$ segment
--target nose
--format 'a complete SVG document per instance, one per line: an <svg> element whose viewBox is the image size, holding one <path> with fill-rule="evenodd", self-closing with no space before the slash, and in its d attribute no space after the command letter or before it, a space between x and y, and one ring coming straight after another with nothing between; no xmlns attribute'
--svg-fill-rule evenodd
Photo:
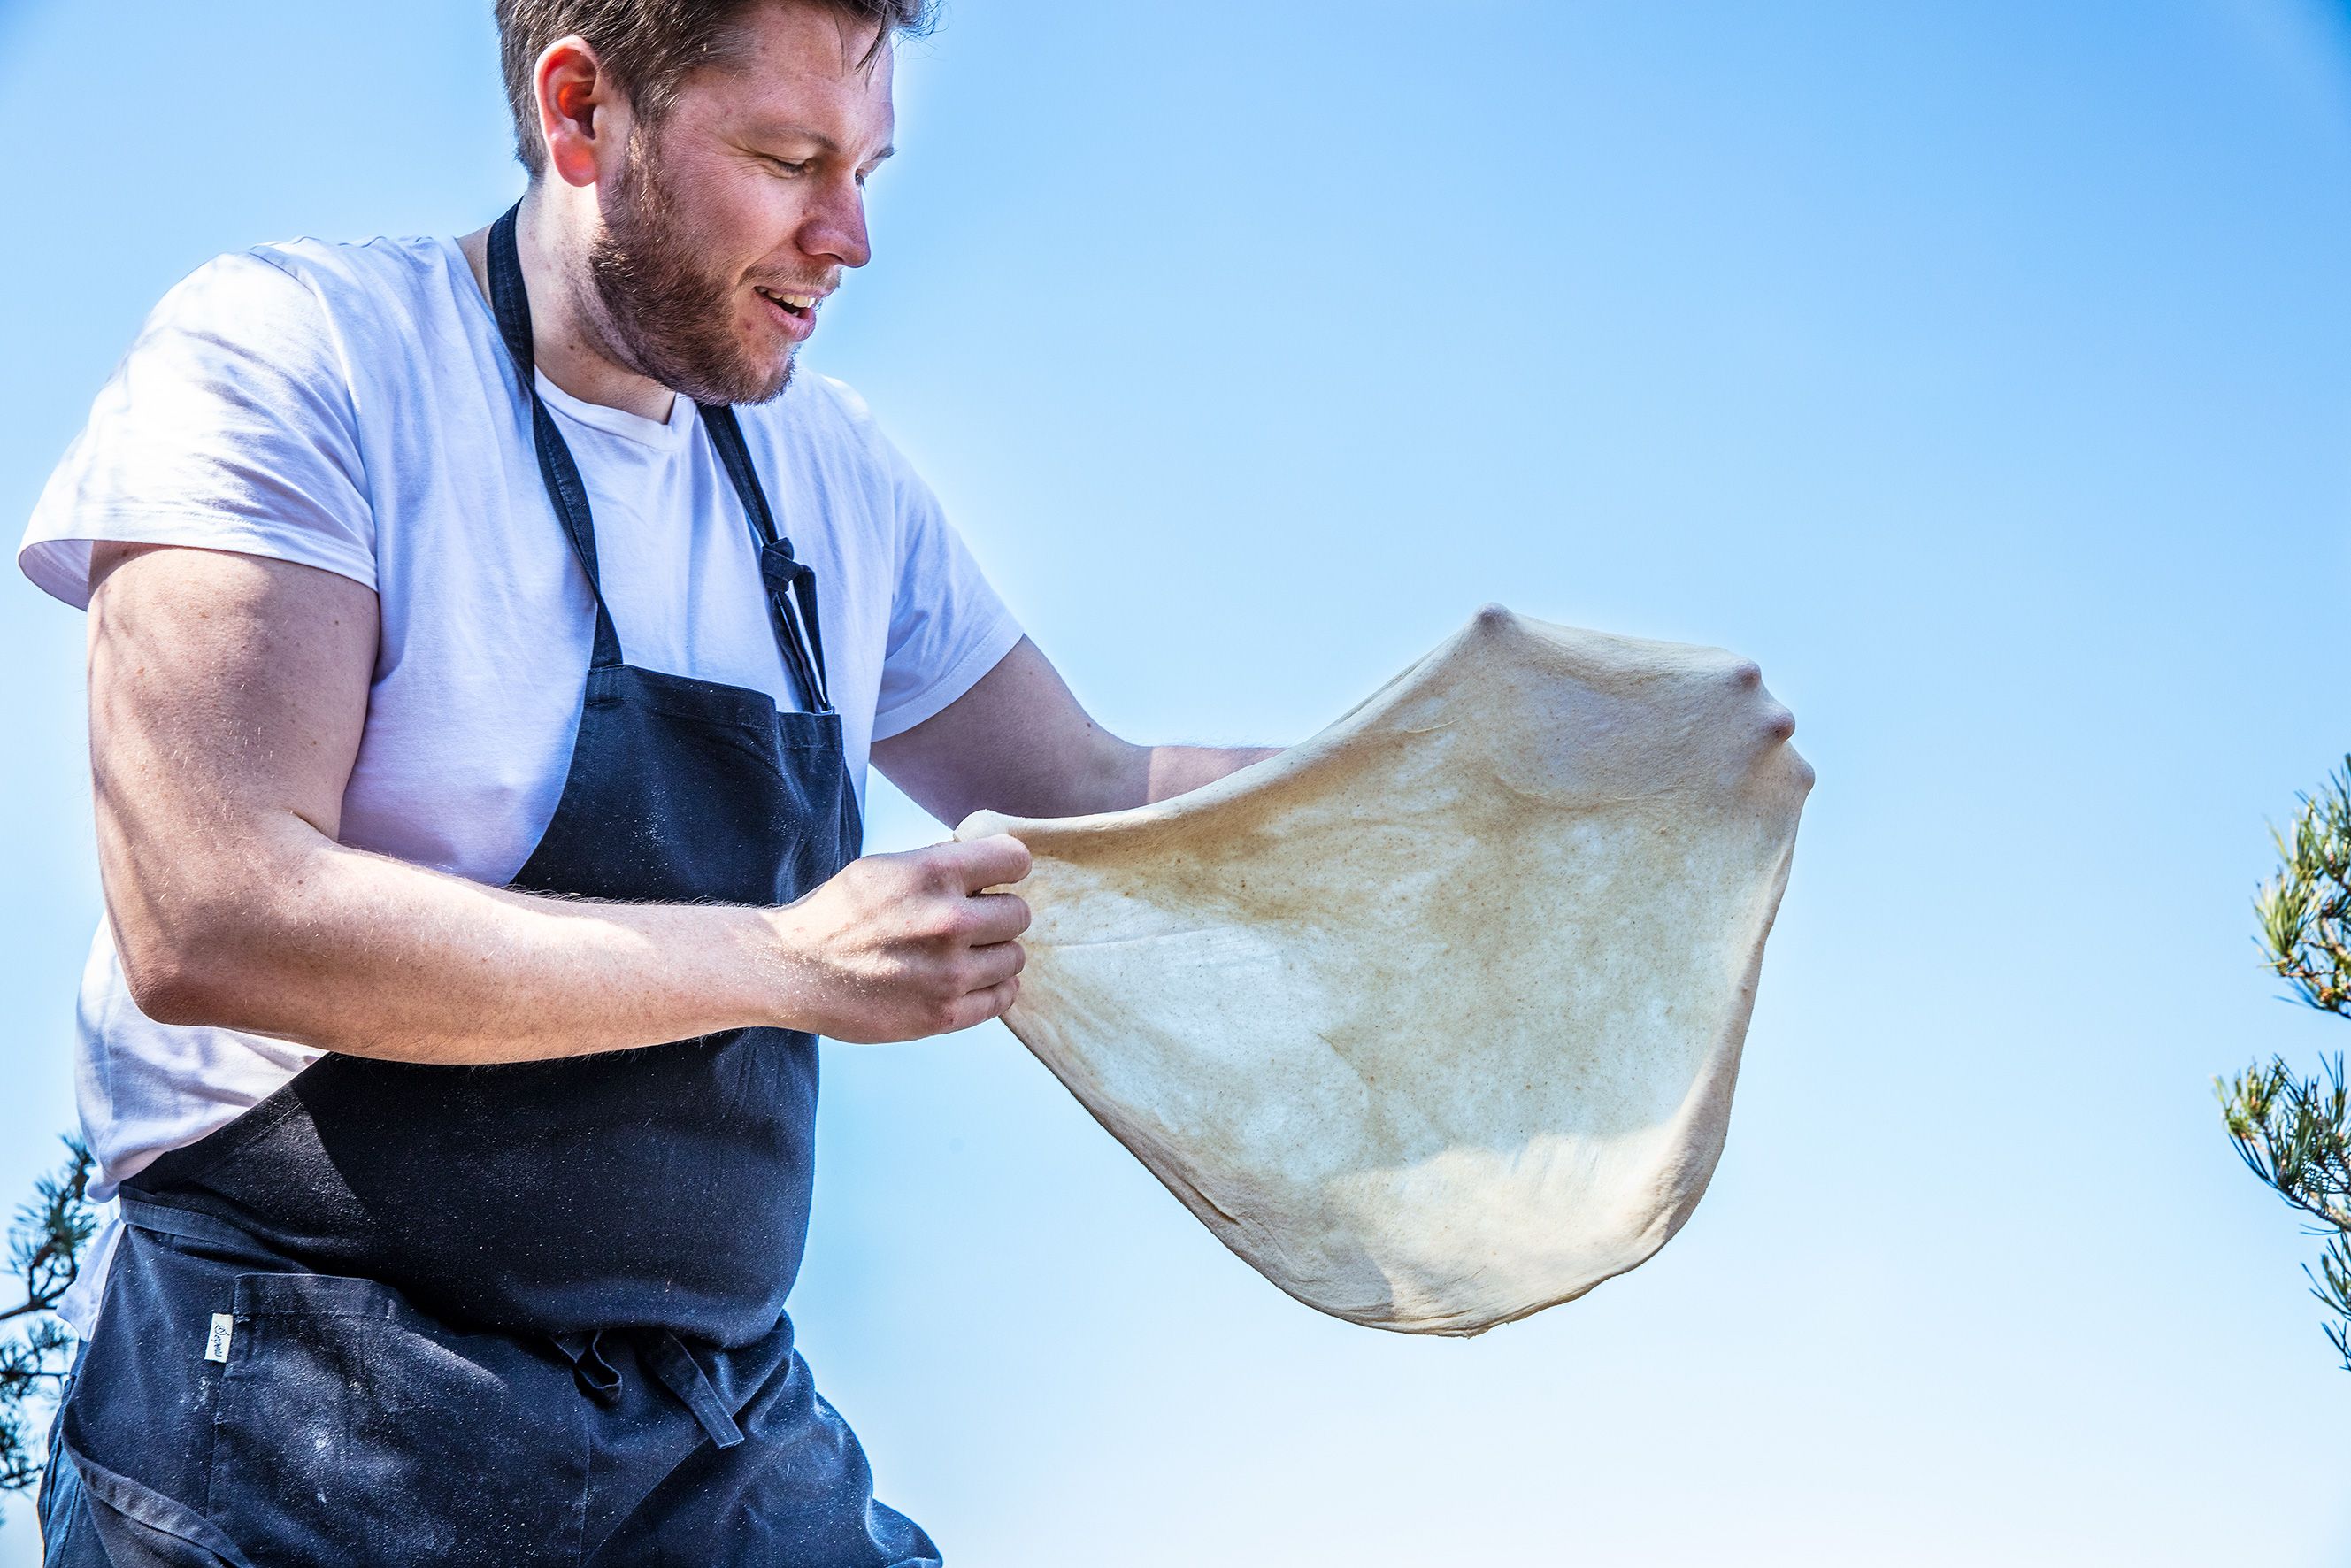
<svg viewBox="0 0 2351 1568"><path fill-rule="evenodd" d="M851 178L827 182L821 196L804 222L799 243L803 251L812 258L831 262L846 268L862 267L871 260L871 245L866 222L862 187Z"/></svg>

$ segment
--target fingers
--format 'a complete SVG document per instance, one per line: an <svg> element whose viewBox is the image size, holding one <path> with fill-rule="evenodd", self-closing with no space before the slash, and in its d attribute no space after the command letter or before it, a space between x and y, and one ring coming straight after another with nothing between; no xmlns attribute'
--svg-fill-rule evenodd
<svg viewBox="0 0 2351 1568"><path fill-rule="evenodd" d="M1011 941L1026 932L1030 923L1030 910L1025 900L1011 894L983 894L971 896L966 903L963 936L967 945L976 947Z"/></svg>
<svg viewBox="0 0 2351 1568"><path fill-rule="evenodd" d="M1025 968L1026 950L1016 942L1003 942L989 946L974 948L969 955L966 991L987 990L1019 974Z"/></svg>
<svg viewBox="0 0 2351 1568"><path fill-rule="evenodd" d="M1002 1015L1010 1009L1018 996L1019 984L1016 977L982 990L975 990L959 998L951 1019L948 1032L967 1029Z"/></svg>
<svg viewBox="0 0 2351 1568"><path fill-rule="evenodd" d="M963 1030L1001 1016L1014 1004L1026 956L1019 939L1030 926L1031 913L1025 899L999 889L1028 877L1032 862L1027 847L1008 834L862 859L791 906L789 929L818 959L829 989L819 999L817 1029L837 1039L870 1041L913 1040Z"/></svg>
<svg viewBox="0 0 2351 1568"><path fill-rule="evenodd" d="M969 894L1016 883L1029 874L1032 857L1024 844L1008 835L1000 834L969 841L940 844L935 852L944 857Z"/></svg>
<svg viewBox="0 0 2351 1568"><path fill-rule="evenodd" d="M1017 999L1021 985L1016 976L1002 982L982 994L986 1009L984 1017L987 1019L999 1018L1010 1009Z"/></svg>

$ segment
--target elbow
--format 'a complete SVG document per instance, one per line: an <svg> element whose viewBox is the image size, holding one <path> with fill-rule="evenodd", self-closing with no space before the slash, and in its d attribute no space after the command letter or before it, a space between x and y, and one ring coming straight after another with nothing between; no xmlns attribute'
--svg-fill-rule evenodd
<svg viewBox="0 0 2351 1568"><path fill-rule="evenodd" d="M140 923L116 924L116 946L126 988L137 1010L152 1021L171 1026L250 1029L256 1026L250 1003L256 990L240 943L218 922L197 919L138 929Z"/></svg>
<svg viewBox="0 0 2351 1568"><path fill-rule="evenodd" d="M284 1027L287 1001L298 1001L303 988L287 980L308 967L301 959L316 923L316 905L307 895L318 883L317 830L293 813L228 813L158 824L139 816L137 792L107 789L101 777L98 804L100 882L106 915L124 991L140 1014L160 1024L274 1033Z"/></svg>
<svg viewBox="0 0 2351 1568"><path fill-rule="evenodd" d="M119 947L125 986L135 1007L146 1018L165 1025L233 1027L219 1004L225 988L204 965L168 946L122 944Z"/></svg>

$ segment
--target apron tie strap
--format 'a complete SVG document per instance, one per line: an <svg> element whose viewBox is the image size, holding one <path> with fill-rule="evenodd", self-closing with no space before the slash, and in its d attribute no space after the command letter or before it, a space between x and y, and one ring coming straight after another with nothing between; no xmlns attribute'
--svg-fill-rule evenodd
<svg viewBox="0 0 2351 1568"><path fill-rule="evenodd" d="M660 1384L691 1413L717 1448L733 1448L746 1439L701 1366L674 1333L665 1330L633 1333L640 1360ZM608 1408L620 1403L623 1378L603 1353L606 1335L619 1331L597 1331L550 1335L551 1342L571 1364L580 1392Z"/></svg>
<svg viewBox="0 0 2351 1568"><path fill-rule="evenodd" d="M642 1352L643 1359L666 1388L690 1409L717 1448L727 1449L743 1443L745 1437L701 1367L674 1332L663 1331Z"/></svg>
<svg viewBox="0 0 2351 1568"><path fill-rule="evenodd" d="M573 1333L551 1336L554 1343L572 1365L576 1383L583 1394L608 1407L618 1403L622 1390L622 1376L603 1354L603 1330L586 1333Z"/></svg>
<svg viewBox="0 0 2351 1568"><path fill-rule="evenodd" d="M227 1249L238 1254L252 1254L256 1249L256 1238L213 1216L140 1197L126 1187L118 1194L122 1221L125 1226L197 1243Z"/></svg>

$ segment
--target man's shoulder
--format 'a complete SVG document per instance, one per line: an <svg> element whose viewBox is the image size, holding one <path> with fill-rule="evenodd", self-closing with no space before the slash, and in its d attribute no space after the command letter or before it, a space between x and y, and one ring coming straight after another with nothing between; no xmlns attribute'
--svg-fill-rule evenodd
<svg viewBox="0 0 2351 1568"><path fill-rule="evenodd" d="M850 386L835 378L802 369L796 371L782 393L764 403L737 407L738 416L777 430L792 427L831 432L867 439L878 434L871 411L862 398Z"/></svg>
<svg viewBox="0 0 2351 1568"><path fill-rule="evenodd" d="M267 386L286 406L344 401L361 381L381 383L464 332L465 300L455 286L475 288L461 255L445 241L396 239L344 244L303 237L218 255L180 280L151 311L117 378L126 397L133 388L195 384L242 396Z"/></svg>
<svg viewBox="0 0 2351 1568"><path fill-rule="evenodd" d="M461 257L443 240L392 239L346 243L302 238L269 243L216 256L184 277L163 297L149 318L145 337L196 334L209 341L267 354L321 339L372 338L382 332L412 336L423 319L459 306L451 274L452 257L463 281L472 287Z"/></svg>
<svg viewBox="0 0 2351 1568"><path fill-rule="evenodd" d="M782 394L762 404L738 408L738 418L771 444L803 444L881 475L892 475L903 461L883 431L865 401L855 390L838 379L803 369L796 373Z"/></svg>
<svg viewBox="0 0 2351 1568"><path fill-rule="evenodd" d="M873 428L873 416L864 399L846 382L829 375L812 371L797 379L799 387L810 401L820 402L836 417L862 428Z"/></svg>
<svg viewBox="0 0 2351 1568"><path fill-rule="evenodd" d="M455 298L455 283L474 287L462 258L450 242L435 238L384 236L361 242L329 241L308 236L266 243L216 258L196 277L211 272L230 276L273 272L306 287L329 317L382 314L413 316L423 308L449 305Z"/></svg>

